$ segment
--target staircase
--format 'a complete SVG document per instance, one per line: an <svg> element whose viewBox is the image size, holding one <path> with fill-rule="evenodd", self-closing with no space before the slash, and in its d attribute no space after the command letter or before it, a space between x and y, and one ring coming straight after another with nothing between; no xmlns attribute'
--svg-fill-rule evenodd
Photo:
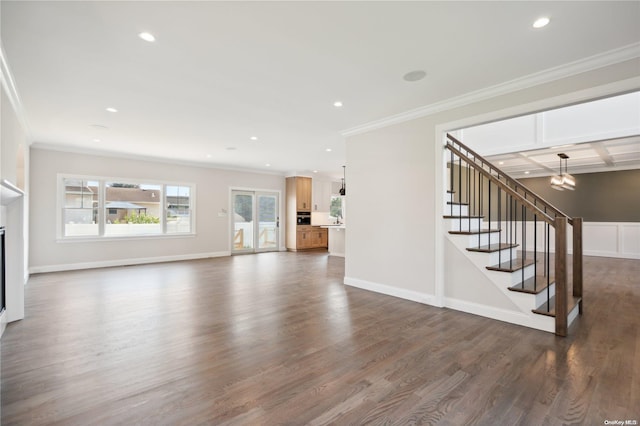
<svg viewBox="0 0 640 426"><path fill-rule="evenodd" d="M465 255L519 310L519 324L555 333L560 336L566 336L570 324L582 311L582 219L569 217L463 144L451 135L447 135L448 167L448 187L445 198L444 217L449 241ZM572 247L572 255L568 256L568 246Z"/></svg>

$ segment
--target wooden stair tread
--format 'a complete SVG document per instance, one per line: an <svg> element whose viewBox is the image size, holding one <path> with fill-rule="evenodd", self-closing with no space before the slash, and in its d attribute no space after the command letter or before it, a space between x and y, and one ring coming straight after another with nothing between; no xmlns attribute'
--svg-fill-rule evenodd
<svg viewBox="0 0 640 426"><path fill-rule="evenodd" d="M448 231L450 234L455 235L473 235L489 233L496 233L501 231L501 229L478 229L480 230L476 230L454 231Z"/></svg>
<svg viewBox="0 0 640 426"><path fill-rule="evenodd" d="M466 206L470 205L468 203L456 202L447 202L448 205L455 205Z"/></svg>
<svg viewBox="0 0 640 426"><path fill-rule="evenodd" d="M446 215L442 217L446 219L480 219L484 218L484 216L466 215L461 215L463 216L457 215L453 215L455 216L450 215Z"/></svg>
<svg viewBox="0 0 640 426"><path fill-rule="evenodd" d="M523 268L534 264L534 260L529 258L525 260L521 258L516 258L510 261L508 260L497 265L487 266L486 268L489 270L499 271L506 272L514 272L519 270Z"/></svg>
<svg viewBox="0 0 640 426"><path fill-rule="evenodd" d="M536 276L528 279L521 283L515 285L508 288L509 290L517 292L521 292L531 294L538 294L547 289L547 276ZM549 285L554 284L554 277L549 277Z"/></svg>
<svg viewBox="0 0 640 426"><path fill-rule="evenodd" d="M465 249L468 251L476 252L491 253L506 249L517 247L519 246L519 244L499 243L494 243L494 244L477 247L472 247Z"/></svg>
<svg viewBox="0 0 640 426"><path fill-rule="evenodd" d="M537 314L554 317L556 316L555 311L555 296L552 296L548 302L545 302L537 308L532 310L532 312ZM571 296L573 295L567 295L567 314L568 314L581 302L581 297Z"/></svg>

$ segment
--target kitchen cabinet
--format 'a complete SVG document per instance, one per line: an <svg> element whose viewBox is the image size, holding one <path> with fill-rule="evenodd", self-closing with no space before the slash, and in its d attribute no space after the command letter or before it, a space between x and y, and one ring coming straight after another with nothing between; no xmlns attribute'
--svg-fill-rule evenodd
<svg viewBox="0 0 640 426"><path fill-rule="evenodd" d="M295 177L287 179L295 179L296 195L296 201L297 211L304 212L311 212L312 202L312 179L305 177Z"/></svg>
<svg viewBox="0 0 640 426"><path fill-rule="evenodd" d="M312 184L312 210L315 212L327 212L330 210L330 206L332 190L332 182L319 179L313 179Z"/></svg>
<svg viewBox="0 0 640 426"><path fill-rule="evenodd" d="M311 202L312 198L312 179L308 177L295 176L286 178L286 216L285 220L286 240L286 249L294 251L301 249L309 249L323 246L318 243L314 246L312 242L313 236L312 231L319 229L306 224L298 225L297 220L298 213L304 212L310 215L312 208ZM328 247L325 243L324 247Z"/></svg>
<svg viewBox="0 0 640 426"><path fill-rule="evenodd" d="M328 248L328 229L324 228L314 227L310 233L311 235L311 248Z"/></svg>
<svg viewBox="0 0 640 426"><path fill-rule="evenodd" d="M298 226L298 229L296 233L296 250L313 248L312 241L312 234L311 227L302 226Z"/></svg>

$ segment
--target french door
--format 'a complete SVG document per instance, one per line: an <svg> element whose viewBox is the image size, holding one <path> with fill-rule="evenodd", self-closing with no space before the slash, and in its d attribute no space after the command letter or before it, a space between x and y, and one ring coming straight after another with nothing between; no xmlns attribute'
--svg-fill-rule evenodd
<svg viewBox="0 0 640 426"><path fill-rule="evenodd" d="M277 251L279 247L279 194L275 192L268 192L237 190L232 190L232 253L249 253L269 251Z"/></svg>

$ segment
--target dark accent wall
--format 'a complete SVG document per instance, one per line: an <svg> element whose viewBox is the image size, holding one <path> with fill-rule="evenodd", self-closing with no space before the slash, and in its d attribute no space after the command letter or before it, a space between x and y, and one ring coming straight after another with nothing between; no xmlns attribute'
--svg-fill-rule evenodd
<svg viewBox="0 0 640 426"><path fill-rule="evenodd" d="M520 182L571 217L582 217L585 221L596 222L640 222L640 170L621 171L578 174L573 174L576 180L576 191L558 191L550 188L550 177L518 179Z"/></svg>

